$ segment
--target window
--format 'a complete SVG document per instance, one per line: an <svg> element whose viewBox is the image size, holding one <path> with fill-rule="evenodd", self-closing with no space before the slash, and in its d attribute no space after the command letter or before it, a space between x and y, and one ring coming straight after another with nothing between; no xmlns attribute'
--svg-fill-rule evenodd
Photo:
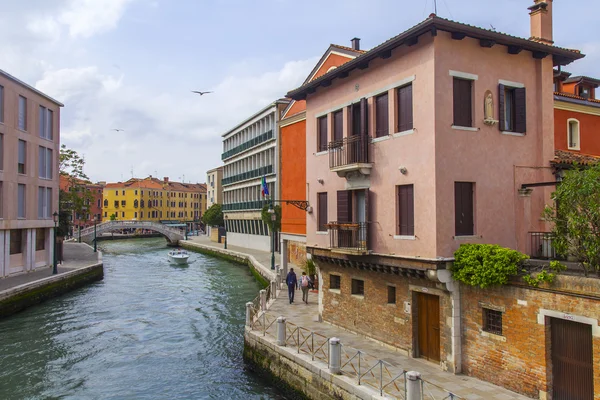
<svg viewBox="0 0 600 400"><path fill-rule="evenodd" d="M453 79L453 111L454 113L453 126L472 127L472 81L455 77Z"/></svg>
<svg viewBox="0 0 600 400"><path fill-rule="evenodd" d="M51 218L52 200L52 188L40 187L38 189L38 219L46 219Z"/></svg>
<svg viewBox="0 0 600 400"><path fill-rule="evenodd" d="M526 95L525 88L515 88L499 84L499 128L501 131L521 133L526 133Z"/></svg>
<svg viewBox="0 0 600 400"><path fill-rule="evenodd" d="M22 140L18 140L18 168L17 172L20 174L25 174L26 172L26 142Z"/></svg>
<svg viewBox="0 0 600 400"><path fill-rule="evenodd" d="M4 121L4 87L2 86L0 86L0 123L3 123Z"/></svg>
<svg viewBox="0 0 600 400"><path fill-rule="evenodd" d="M568 123L568 149L579 150L580 148L580 134L579 121L575 119L568 119L567 123Z"/></svg>
<svg viewBox="0 0 600 400"><path fill-rule="evenodd" d="M405 86L401 87L396 90L397 100L397 128L398 132L408 131L413 129L413 96L412 83Z"/></svg>
<svg viewBox="0 0 600 400"><path fill-rule="evenodd" d="M327 150L328 139L327 130L327 115L322 117L318 118L317 122L318 126L317 125L318 133L318 145L317 151L319 152Z"/></svg>
<svg viewBox="0 0 600 400"><path fill-rule="evenodd" d="M134 218L138 219L137 218L138 215L137 214L139 213L135 212L134 213Z"/></svg>
<svg viewBox="0 0 600 400"><path fill-rule="evenodd" d="M414 190L413 185L401 185L397 187L398 200L397 204L398 214L398 223L397 234L404 236L414 236Z"/></svg>
<svg viewBox="0 0 600 400"><path fill-rule="evenodd" d="M394 286L387 286L387 290L388 298L387 303L390 304L396 304L396 287Z"/></svg>
<svg viewBox="0 0 600 400"><path fill-rule="evenodd" d="M125 212L122 212L122 217L125 218Z"/></svg>
<svg viewBox="0 0 600 400"><path fill-rule="evenodd" d="M590 97L590 91L589 87L585 86L578 86L578 95L581 97L586 98L586 99Z"/></svg>
<svg viewBox="0 0 600 400"><path fill-rule="evenodd" d="M46 139L51 140L53 139L53 112L50 110L40 105L39 110L39 136Z"/></svg>
<svg viewBox="0 0 600 400"><path fill-rule="evenodd" d="M142 210L140 213L140 218L143 219L144 217L144 213Z"/></svg>
<svg viewBox="0 0 600 400"><path fill-rule="evenodd" d="M138 190L135 190L134 194L137 195L138 195Z"/></svg>
<svg viewBox="0 0 600 400"><path fill-rule="evenodd" d="M483 308L483 331L498 335L502 335L502 312L500 311L490 309L486 308Z"/></svg>
<svg viewBox="0 0 600 400"><path fill-rule="evenodd" d="M42 147L44 146L39 146L39 161L38 165L39 169L39 177L45 179L52 179L53 170L52 169L53 160L52 155L52 150L48 148Z"/></svg>
<svg viewBox="0 0 600 400"><path fill-rule="evenodd" d="M318 220L318 231L327 231L326 225L327 223L327 192L317 193L317 204L318 212L317 216Z"/></svg>
<svg viewBox="0 0 600 400"><path fill-rule="evenodd" d="M362 280L356 279L352 279L351 285L352 295L355 295L364 296L364 281Z"/></svg>
<svg viewBox="0 0 600 400"><path fill-rule="evenodd" d="M101 201L99 198L97 201L97 208L101 208Z"/></svg>
<svg viewBox="0 0 600 400"><path fill-rule="evenodd" d="M139 203L137 199L135 199L134 202L134 208L138 208Z"/></svg>
<svg viewBox="0 0 600 400"><path fill-rule="evenodd" d="M0 170L3 170L3 160L4 148L4 144L3 140L4 136L3 134L0 134Z"/></svg>
<svg viewBox="0 0 600 400"><path fill-rule="evenodd" d="M25 218L26 216L26 186L23 184L18 184L18 191L17 195L18 199L17 198L18 210L17 217L20 218Z"/></svg>
<svg viewBox="0 0 600 400"><path fill-rule="evenodd" d="M123 190L122 193L123 197L125 194L125 190Z"/></svg>
<svg viewBox="0 0 600 400"><path fill-rule="evenodd" d="M333 141L341 141L343 138L343 110L339 110L333 113L333 131L334 129Z"/></svg>
<svg viewBox="0 0 600 400"><path fill-rule="evenodd" d="M340 290L341 288L341 276L337 275L334 275L330 274L330 289L335 289Z"/></svg>
<svg viewBox="0 0 600 400"><path fill-rule="evenodd" d="M104 212L104 216L106 219L107 215L107 212Z"/></svg>
<svg viewBox="0 0 600 400"><path fill-rule="evenodd" d="M37 228L36 231L36 251L45 250L46 234L46 229L44 228Z"/></svg>
<svg viewBox="0 0 600 400"><path fill-rule="evenodd" d="M126 205L126 201L124 200L121 201L121 206L125 207Z"/></svg>
<svg viewBox="0 0 600 400"><path fill-rule="evenodd" d="M18 103L18 128L24 131L28 130L27 129L27 100L24 96L19 96Z"/></svg>
<svg viewBox="0 0 600 400"><path fill-rule="evenodd" d="M114 208L118 208L119 206L119 202L120 201L116 200L114 202Z"/></svg>
<svg viewBox="0 0 600 400"><path fill-rule="evenodd" d="M108 203L109 204L107 199L105 199L104 202L104 207L108 207Z"/></svg>
<svg viewBox="0 0 600 400"><path fill-rule="evenodd" d="M474 183L468 182L455 182L455 236L469 236L474 235Z"/></svg>
<svg viewBox="0 0 600 400"><path fill-rule="evenodd" d="M375 98L375 111L376 115L375 119L376 125L376 137L381 137L389 135L389 107L388 94L386 93Z"/></svg>
<svg viewBox="0 0 600 400"><path fill-rule="evenodd" d="M22 253L23 242L22 240L23 234L23 230L20 229L10 230L10 254L18 254Z"/></svg>

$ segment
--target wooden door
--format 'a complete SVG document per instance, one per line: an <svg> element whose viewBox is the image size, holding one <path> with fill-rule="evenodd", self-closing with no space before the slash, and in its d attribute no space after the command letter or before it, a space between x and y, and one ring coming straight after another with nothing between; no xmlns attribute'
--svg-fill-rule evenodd
<svg viewBox="0 0 600 400"><path fill-rule="evenodd" d="M417 341L417 356L431 361L440 362L440 325L439 300L438 296L421 293L417 293L417 322L418 326Z"/></svg>
<svg viewBox="0 0 600 400"><path fill-rule="evenodd" d="M593 374L592 326L566 320L551 318L551 345L553 400L590 400L594 399Z"/></svg>

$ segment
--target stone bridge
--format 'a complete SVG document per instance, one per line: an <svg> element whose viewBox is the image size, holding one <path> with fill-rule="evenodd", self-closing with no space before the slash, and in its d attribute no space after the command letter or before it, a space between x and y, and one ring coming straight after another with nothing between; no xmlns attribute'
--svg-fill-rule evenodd
<svg viewBox="0 0 600 400"><path fill-rule="evenodd" d="M170 245L177 245L178 241L184 239L184 232L179 229L167 226L163 224L150 221L108 221L96 225L96 235L99 236L103 233L121 229L138 229L151 230L161 234L165 237ZM81 240L89 244L93 243L94 239L94 226L92 226L81 230Z"/></svg>

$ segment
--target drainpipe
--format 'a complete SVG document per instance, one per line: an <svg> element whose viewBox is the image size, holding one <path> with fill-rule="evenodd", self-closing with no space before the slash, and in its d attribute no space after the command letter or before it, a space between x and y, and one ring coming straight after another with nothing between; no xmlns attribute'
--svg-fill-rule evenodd
<svg viewBox="0 0 600 400"><path fill-rule="evenodd" d="M450 268L452 263L448 261L446 270L428 270L428 278L434 281L438 281L445 284L447 289L450 293L452 312L451 318L452 322L451 329L451 339L452 355L454 366L454 373L457 374L462 372L462 350L461 335L462 331L461 306L459 283L452 279Z"/></svg>

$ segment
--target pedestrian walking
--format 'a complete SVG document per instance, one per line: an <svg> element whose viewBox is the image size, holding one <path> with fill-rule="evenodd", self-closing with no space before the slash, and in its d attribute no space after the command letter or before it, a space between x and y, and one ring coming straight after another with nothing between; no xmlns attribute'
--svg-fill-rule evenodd
<svg viewBox="0 0 600 400"><path fill-rule="evenodd" d="M302 274L300 281L301 288L302 292L302 299L307 305L308 303L308 297L309 289L311 282L311 281L310 277L305 274L307 273L303 271Z"/></svg>
<svg viewBox="0 0 600 400"><path fill-rule="evenodd" d="M292 267L286 277L286 283L288 287L288 289L289 303L292 304L294 300L294 296L296 287L298 283L296 275Z"/></svg>

